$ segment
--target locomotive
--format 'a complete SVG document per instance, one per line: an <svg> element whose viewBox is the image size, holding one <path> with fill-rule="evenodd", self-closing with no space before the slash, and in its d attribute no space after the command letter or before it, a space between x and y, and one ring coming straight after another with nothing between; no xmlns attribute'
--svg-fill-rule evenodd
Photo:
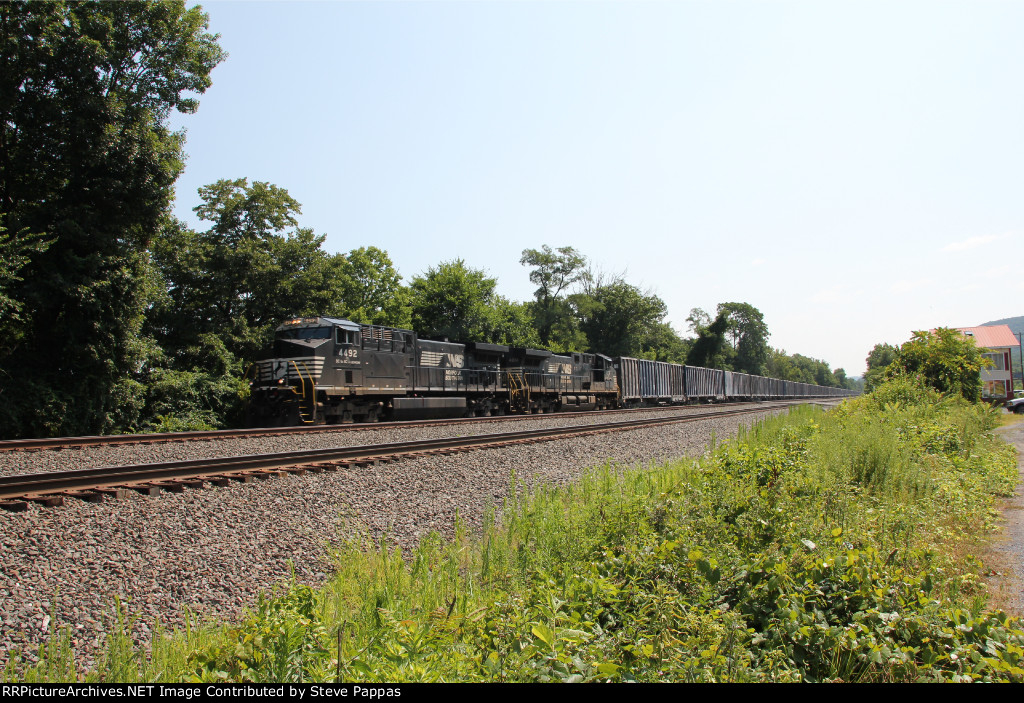
<svg viewBox="0 0 1024 703"><path fill-rule="evenodd" d="M498 415L605 409L645 405L850 395L848 391L718 370L623 357L614 359L597 353L563 353L479 342L456 343L421 338L413 331L328 317L303 317L287 320L276 329L272 352L250 367L249 425L256 427Z"/></svg>

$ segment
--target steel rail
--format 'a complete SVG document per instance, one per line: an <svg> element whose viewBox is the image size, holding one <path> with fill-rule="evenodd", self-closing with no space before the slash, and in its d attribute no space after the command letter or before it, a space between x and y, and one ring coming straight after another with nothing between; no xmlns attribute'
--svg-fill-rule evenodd
<svg viewBox="0 0 1024 703"><path fill-rule="evenodd" d="M709 406L692 406L682 405L600 411L582 411L521 415L508 415L466 418L452 418L440 420L419 420L282 427L133 434L8 440L0 440L0 452L11 451L31 451L129 444L148 444L271 436L307 433L345 432L375 429L388 429L408 427L424 427L464 423L482 423L546 418L551 417L593 417L600 413L625 413L648 412L654 410L677 410ZM761 405L787 401L762 401ZM816 399L803 399L810 402Z"/></svg>
<svg viewBox="0 0 1024 703"><path fill-rule="evenodd" d="M89 499L102 499L102 494L81 495L76 493L115 488L129 489L178 480L197 479L214 476L225 480L294 466L299 472L306 469L323 470L328 467L314 465L333 462L338 464L370 462L385 457L392 458L451 450L477 449L549 440L565 437L634 429L667 424L697 422L708 419L770 411L774 408L737 408L712 413L664 418L651 418L593 425L561 427L502 433L321 449L135 465L129 465L0 477L0 508L21 509L1 502L39 500L44 503L47 496L73 495Z"/></svg>

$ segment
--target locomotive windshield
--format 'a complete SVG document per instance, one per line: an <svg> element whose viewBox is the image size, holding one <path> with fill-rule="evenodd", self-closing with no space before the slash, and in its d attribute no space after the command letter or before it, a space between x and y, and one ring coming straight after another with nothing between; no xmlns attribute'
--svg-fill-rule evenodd
<svg viewBox="0 0 1024 703"><path fill-rule="evenodd" d="M317 327L315 328L302 328L279 330L277 337L279 339L295 339L299 340L322 339L331 339L331 327Z"/></svg>

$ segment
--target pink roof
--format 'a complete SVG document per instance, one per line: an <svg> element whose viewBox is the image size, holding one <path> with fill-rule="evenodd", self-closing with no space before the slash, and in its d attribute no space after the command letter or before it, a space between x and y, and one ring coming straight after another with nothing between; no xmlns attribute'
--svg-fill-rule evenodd
<svg viewBox="0 0 1024 703"><path fill-rule="evenodd" d="M973 336L977 347L994 348L1016 347L1020 346L1017 338L1011 331L1007 325L956 328L961 332Z"/></svg>

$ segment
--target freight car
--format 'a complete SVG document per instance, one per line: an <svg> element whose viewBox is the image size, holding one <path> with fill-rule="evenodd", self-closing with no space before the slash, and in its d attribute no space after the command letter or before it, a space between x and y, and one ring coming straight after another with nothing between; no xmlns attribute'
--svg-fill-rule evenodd
<svg viewBox="0 0 1024 703"><path fill-rule="evenodd" d="M615 361L619 374L621 404L627 407L665 404L736 401L752 401L784 399L846 397L853 394L848 390L769 378L743 373L623 357Z"/></svg>
<svg viewBox="0 0 1024 703"><path fill-rule="evenodd" d="M623 357L615 359L599 354L565 353L477 342L457 343L419 338L414 331L358 323L331 317L303 317L289 320L277 328L273 348L250 368L249 422L253 426L335 423L396 419L488 416L512 413L539 413L649 405L850 395L847 391L718 370Z"/></svg>

